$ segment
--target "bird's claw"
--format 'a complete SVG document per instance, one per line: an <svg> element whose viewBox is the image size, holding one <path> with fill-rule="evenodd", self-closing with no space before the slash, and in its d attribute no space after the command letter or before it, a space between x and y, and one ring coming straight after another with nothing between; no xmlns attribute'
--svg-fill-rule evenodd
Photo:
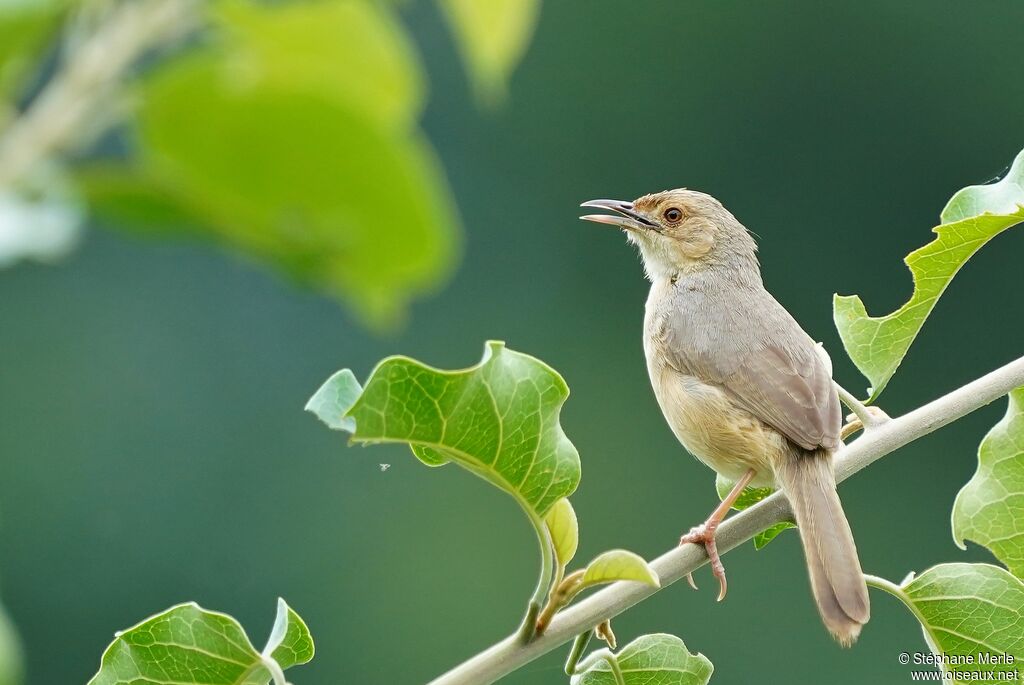
<svg viewBox="0 0 1024 685"><path fill-rule="evenodd" d="M719 555L715 538L716 526L712 526L705 523L692 529L680 538L680 545L687 544L699 544L703 545L708 555L713 575L719 580L720 589L717 601L721 601L725 598L727 591L727 581L724 566ZM687 575L688 582L693 589L697 589L691 573Z"/></svg>

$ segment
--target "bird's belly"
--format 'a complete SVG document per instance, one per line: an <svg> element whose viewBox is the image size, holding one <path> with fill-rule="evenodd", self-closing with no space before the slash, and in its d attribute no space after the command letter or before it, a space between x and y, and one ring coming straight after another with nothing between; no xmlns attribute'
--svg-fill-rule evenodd
<svg viewBox="0 0 1024 685"><path fill-rule="evenodd" d="M666 369L657 375L651 374L657 400L673 432L686 449L708 466L729 480L737 480L752 468L758 473L751 485L758 487L775 487L774 468L786 448L785 441L779 433L733 402L721 388L703 382L697 378L680 374L673 369Z"/></svg>

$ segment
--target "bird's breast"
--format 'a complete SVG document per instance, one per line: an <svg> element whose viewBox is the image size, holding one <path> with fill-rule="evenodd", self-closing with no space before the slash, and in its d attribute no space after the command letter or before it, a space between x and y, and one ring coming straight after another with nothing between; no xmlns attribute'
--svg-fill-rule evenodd
<svg viewBox="0 0 1024 685"><path fill-rule="evenodd" d="M724 389L695 376L682 373L669 365L662 349L663 342L655 312L648 308L648 320L645 325L644 347L652 388L662 412L673 433L688 451L714 470L730 480L737 480L751 467L759 473L753 484L759 487L774 486L774 466L786 451L785 440L780 434L734 402Z"/></svg>

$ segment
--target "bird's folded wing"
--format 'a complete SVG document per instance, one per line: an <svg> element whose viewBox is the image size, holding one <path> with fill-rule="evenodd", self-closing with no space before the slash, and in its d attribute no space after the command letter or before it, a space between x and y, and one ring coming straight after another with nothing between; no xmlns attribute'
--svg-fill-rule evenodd
<svg viewBox="0 0 1024 685"><path fill-rule="evenodd" d="M765 320L718 320L712 331L680 316L670 323L665 340L671 363L679 371L723 388L739 405L804 449L813 450L822 447L832 450L840 446L841 408L830 374L812 341L782 307L773 301Z"/></svg>
<svg viewBox="0 0 1024 685"><path fill-rule="evenodd" d="M733 373L722 378L722 386L738 403L760 419L778 430L795 443L808 451L821 447L832 450L839 446L839 433L841 425L841 410L830 376L813 348L796 351L770 346L748 355Z"/></svg>

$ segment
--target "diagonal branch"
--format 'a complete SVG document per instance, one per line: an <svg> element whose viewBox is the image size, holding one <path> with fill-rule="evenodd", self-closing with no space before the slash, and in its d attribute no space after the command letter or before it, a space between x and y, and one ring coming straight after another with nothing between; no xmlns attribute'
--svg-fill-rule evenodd
<svg viewBox="0 0 1024 685"><path fill-rule="evenodd" d="M433 681L429 685L481 685L491 683L656 593L658 589L640 583L618 582L557 614L545 634L524 645L514 633ZM1005 395L1015 388L1024 385L1024 356L956 390L902 416L878 424L836 455L835 471L837 481L842 481L893 451ZM772 525L790 518L789 504L779 492L725 521L717 531L718 550L723 553L741 544ZM708 562L705 552L698 545L686 545L669 551L650 563L666 587Z"/></svg>
<svg viewBox="0 0 1024 685"><path fill-rule="evenodd" d="M109 108L111 99L134 64L150 50L182 34L197 18L198 0L130 0L115 7L99 28L68 55L55 74L25 112L12 122L0 141L0 187L12 185L29 173L41 162L74 146L104 109Z"/></svg>

